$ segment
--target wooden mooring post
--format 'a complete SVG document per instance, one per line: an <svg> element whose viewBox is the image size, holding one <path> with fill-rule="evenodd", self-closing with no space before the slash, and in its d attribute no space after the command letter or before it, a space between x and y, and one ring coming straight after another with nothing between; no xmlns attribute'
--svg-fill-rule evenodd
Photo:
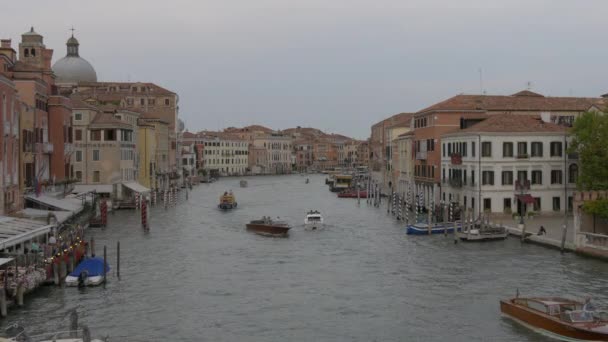
<svg viewBox="0 0 608 342"><path fill-rule="evenodd" d="M116 271L117 277L120 281L120 241L117 241L117 252Z"/></svg>

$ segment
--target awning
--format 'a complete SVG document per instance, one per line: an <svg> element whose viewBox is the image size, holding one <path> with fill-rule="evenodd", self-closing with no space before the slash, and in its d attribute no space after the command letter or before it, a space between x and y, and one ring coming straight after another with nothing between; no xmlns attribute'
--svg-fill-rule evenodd
<svg viewBox="0 0 608 342"><path fill-rule="evenodd" d="M15 259L13 258L0 258L0 266L2 266L11 262Z"/></svg>
<svg viewBox="0 0 608 342"><path fill-rule="evenodd" d="M18 216L29 219L46 220L49 213L55 216L59 224L63 223L69 219L73 214L67 211L52 211L30 208L26 208L18 212Z"/></svg>
<svg viewBox="0 0 608 342"><path fill-rule="evenodd" d="M83 210L83 206L80 199L72 198L67 197L62 199L52 197L44 194L37 195L26 195L25 198L42 206L51 209L58 210L62 210L71 212L75 214Z"/></svg>
<svg viewBox="0 0 608 342"><path fill-rule="evenodd" d="M532 204L536 202L535 201L534 197L531 196L533 195L527 194L523 195L517 195L517 198L521 201L528 204Z"/></svg>
<svg viewBox="0 0 608 342"><path fill-rule="evenodd" d="M78 184L74 186L74 191L73 189L72 193L76 193L78 194L95 191L98 193L111 193L113 192L113 188L112 184L95 184L91 185L87 184Z"/></svg>
<svg viewBox="0 0 608 342"><path fill-rule="evenodd" d="M27 219L10 217L0 216L0 249L4 249L31 239L38 236L48 233L53 225L42 224L38 221Z"/></svg>
<svg viewBox="0 0 608 342"><path fill-rule="evenodd" d="M151 190L136 182L126 182L122 185L130 189L135 192L142 193L146 193L151 191Z"/></svg>

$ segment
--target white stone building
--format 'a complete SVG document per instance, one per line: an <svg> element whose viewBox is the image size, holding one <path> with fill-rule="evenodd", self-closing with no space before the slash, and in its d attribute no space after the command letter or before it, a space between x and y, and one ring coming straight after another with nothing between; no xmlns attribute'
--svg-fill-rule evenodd
<svg viewBox="0 0 608 342"><path fill-rule="evenodd" d="M469 128L442 135L441 156L441 200L446 203L455 202L472 210L476 217L481 211L496 214L526 213L531 212L547 214L551 213L563 215L564 209L572 211L572 198L578 172L577 160L568 155L565 150L568 141L566 129L562 126L545 122L534 116L495 115ZM529 180L529 190L522 192L515 189L518 179L523 184Z"/></svg>
<svg viewBox="0 0 608 342"><path fill-rule="evenodd" d="M203 168L212 174L215 173L225 176L236 175L243 175L246 173L248 166L249 145L247 141L236 139L228 139L218 137L214 138L203 139Z"/></svg>

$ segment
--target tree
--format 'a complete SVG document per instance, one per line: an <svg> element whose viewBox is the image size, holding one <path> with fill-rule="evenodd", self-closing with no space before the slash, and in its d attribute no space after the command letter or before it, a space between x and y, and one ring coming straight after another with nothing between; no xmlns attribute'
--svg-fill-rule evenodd
<svg viewBox="0 0 608 342"><path fill-rule="evenodd" d="M596 112L586 112L575 120L572 132L572 140L568 153L577 153L579 156L579 172L577 182L577 187L581 190L608 190L608 115Z"/></svg>

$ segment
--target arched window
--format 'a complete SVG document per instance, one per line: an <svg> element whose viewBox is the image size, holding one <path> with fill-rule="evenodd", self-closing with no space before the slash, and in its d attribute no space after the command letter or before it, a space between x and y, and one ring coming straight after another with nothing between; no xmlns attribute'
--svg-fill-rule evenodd
<svg viewBox="0 0 608 342"><path fill-rule="evenodd" d="M568 179L569 177L569 183L576 183L578 176L578 165L576 164L571 164L569 167L569 171L568 169L569 174Z"/></svg>
<svg viewBox="0 0 608 342"><path fill-rule="evenodd" d="M30 50L26 48L25 50L24 48L24 55L25 57L29 57L30 56L29 51Z"/></svg>

